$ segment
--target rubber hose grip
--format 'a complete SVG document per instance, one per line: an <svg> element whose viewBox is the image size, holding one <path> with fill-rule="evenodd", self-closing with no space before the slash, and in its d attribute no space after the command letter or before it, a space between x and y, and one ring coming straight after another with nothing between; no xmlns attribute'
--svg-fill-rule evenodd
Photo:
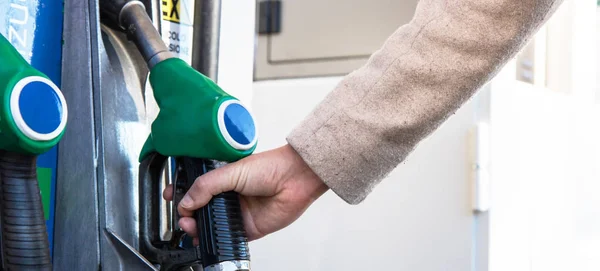
<svg viewBox="0 0 600 271"><path fill-rule="evenodd" d="M225 192L213 197L209 204L196 212L197 227L204 267L226 261L243 260L250 260L248 245L242 215L238 194L235 192Z"/></svg>
<svg viewBox="0 0 600 271"><path fill-rule="evenodd" d="M1 234L0 238L2 263L2 270L52 270L48 239L40 190L37 177L35 156L13 153L1 151L0 156L0 220Z"/></svg>
<svg viewBox="0 0 600 271"><path fill-rule="evenodd" d="M248 245L248 240L244 225L243 217L238 193L232 191L219 194L213 197L209 203L195 212L194 217L197 223L197 230L202 261L204 267L227 261L249 261L250 257ZM193 180L202 175L214 169L213 162L209 160L187 158L183 160L187 178Z"/></svg>

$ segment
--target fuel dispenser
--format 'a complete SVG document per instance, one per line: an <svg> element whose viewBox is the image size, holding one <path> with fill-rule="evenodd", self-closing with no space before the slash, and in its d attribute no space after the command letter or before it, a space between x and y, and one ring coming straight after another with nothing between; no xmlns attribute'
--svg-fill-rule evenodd
<svg viewBox="0 0 600 271"><path fill-rule="evenodd" d="M180 246L182 231L175 231L170 240L161 241L159 223L159 208L156 197L161 194L160 178L168 157L175 158L176 176L174 184L174 206L178 203L197 177L220 166L225 162L235 161L251 154L255 147L257 139L252 115L240 101L227 93L211 80L171 53L150 20L143 3L139 1L105 0L99 4L105 20L115 27L125 32L141 54L149 69L149 81L159 108L158 115L151 125L151 133L141 150L139 183L140 211L139 245L140 253L149 261L160 265L162 270L176 270L196 264L202 265L205 270L250 270L249 254L238 196L235 192L226 192L215 196L210 203L195 213L200 245L190 250Z"/></svg>
<svg viewBox="0 0 600 271"><path fill-rule="evenodd" d="M54 104L56 108L40 115L53 120L34 124L25 121L38 135L46 132L51 134L39 139L48 143L22 143L19 148L9 148L1 143L18 141L6 136L6 114L0 116L0 133L2 156L0 167L3 186L6 179L7 164L18 160L29 173L29 188L18 189L40 195L33 187L35 155L51 155L54 159L52 191L48 197L55 199L51 204L43 204L38 196L35 210L38 220L42 214L51 216L43 230L41 226L37 228L46 252L37 263L45 264L45 270L76 270L81 268L103 270L250 270L250 256L237 193L223 192L194 215L197 222L200 242L195 246L178 225L177 204L196 178L209 171L247 156L253 152L257 143L257 136L252 115L243 103L220 88L217 81L220 1L168 0L89 0L81 1L37 0L27 4L27 14L38 14L48 11L48 7L61 8L61 32L53 32L60 52L46 57L59 60L50 71L56 80L31 70L37 81L25 81L20 96L29 101ZM161 192L169 183L174 186L174 202L164 202ZM38 92L31 94L27 83L45 83L43 96ZM28 120L33 110L31 106L22 108L23 119ZM18 142L27 142L28 129L17 126L26 135ZM2 208L8 207L5 194L0 193ZM23 58L20 64L27 63L26 54L13 47ZM10 94L2 84L0 98ZM4 66L0 65L0 84L3 79ZM7 226L3 215L0 226ZM7 110L3 103L0 110Z"/></svg>

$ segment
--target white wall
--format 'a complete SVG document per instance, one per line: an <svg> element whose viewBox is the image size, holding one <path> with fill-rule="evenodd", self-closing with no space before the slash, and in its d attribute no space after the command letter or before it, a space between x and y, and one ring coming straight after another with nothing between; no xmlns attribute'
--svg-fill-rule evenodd
<svg viewBox="0 0 600 271"><path fill-rule="evenodd" d="M566 0L547 24L547 77L547 87L552 91L566 93L574 95L581 99L591 101L595 99L595 90L596 65L595 61L598 49L595 35L597 4L597 0Z"/></svg>
<svg viewBox="0 0 600 271"><path fill-rule="evenodd" d="M490 265L489 271L557 271L570 270L585 271L600 270L600 196L600 140L600 119L599 108L572 95L533 88L524 84L507 82L493 86L491 104L492 141L493 203L490 213Z"/></svg>
<svg viewBox="0 0 600 271"><path fill-rule="evenodd" d="M548 40L543 49L547 50L545 67L539 68L546 70L546 83L535 85L523 84L511 78L515 67L511 64L493 81L491 94L492 154L492 206L489 216L489 271L519 271L600 270L600 197L600 140L600 106L593 101L598 101L596 83L598 46L595 26L597 9L595 0L565 1L565 3L548 23L547 32L538 41Z"/></svg>
<svg viewBox="0 0 600 271"><path fill-rule="evenodd" d="M600 7L597 7L596 10L596 37L595 35L596 41L596 66L597 70L596 75L596 102L600 102L600 52L598 52L598 47L600 47Z"/></svg>
<svg viewBox="0 0 600 271"><path fill-rule="evenodd" d="M252 102L252 91L254 60L255 34L255 1L243 0L229 0L227 1L221 1L221 24L219 53L218 84L227 92L240 100L243 104L250 105Z"/></svg>
<svg viewBox="0 0 600 271"><path fill-rule="evenodd" d="M349 206L330 192L318 201L295 223L281 231L251 244L254 269L263 271L278 270L297 271L314 270L378 270L435 271L444 270L459 271L470 270L474 256L472 249L474 220L470 210L470 193L468 181L467 146L467 133L476 120L477 102L467 104L435 133L421 144L413 154L359 206ZM260 82L254 84L253 108L257 118L260 131L259 152L285 144L285 136L338 82L339 78L304 79Z"/></svg>

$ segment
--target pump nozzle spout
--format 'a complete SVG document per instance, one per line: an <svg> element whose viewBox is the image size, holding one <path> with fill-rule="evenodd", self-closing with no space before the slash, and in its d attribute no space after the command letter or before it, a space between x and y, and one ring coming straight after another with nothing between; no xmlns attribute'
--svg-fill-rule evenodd
<svg viewBox="0 0 600 271"><path fill-rule="evenodd" d="M118 27L127 33L129 39L134 43L151 69L158 63L164 60L175 57L168 49L162 40L160 35L154 26L149 16L143 3L138 0L106 0L101 1L102 11L105 20L109 20L109 23Z"/></svg>

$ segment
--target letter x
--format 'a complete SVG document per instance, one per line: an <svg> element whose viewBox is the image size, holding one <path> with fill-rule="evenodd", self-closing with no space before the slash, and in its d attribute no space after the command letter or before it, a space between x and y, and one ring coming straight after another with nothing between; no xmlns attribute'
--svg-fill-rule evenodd
<svg viewBox="0 0 600 271"><path fill-rule="evenodd" d="M179 15L177 11L177 5L179 0L172 0L173 5L170 16L169 17L173 18L174 14L178 17L176 17L179 21Z"/></svg>

